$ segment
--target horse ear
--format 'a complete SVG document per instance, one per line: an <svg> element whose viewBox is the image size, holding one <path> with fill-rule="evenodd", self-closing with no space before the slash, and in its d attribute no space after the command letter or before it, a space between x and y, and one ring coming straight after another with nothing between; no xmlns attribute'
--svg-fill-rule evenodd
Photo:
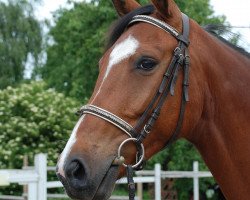
<svg viewBox="0 0 250 200"><path fill-rule="evenodd" d="M119 16L122 16L142 6L134 0L112 0L114 6Z"/></svg>
<svg viewBox="0 0 250 200"><path fill-rule="evenodd" d="M176 15L176 13L180 14L180 11L178 7L174 1L172 0L151 0L151 1L156 8L158 12L161 16L163 18L167 20L167 19L171 18Z"/></svg>

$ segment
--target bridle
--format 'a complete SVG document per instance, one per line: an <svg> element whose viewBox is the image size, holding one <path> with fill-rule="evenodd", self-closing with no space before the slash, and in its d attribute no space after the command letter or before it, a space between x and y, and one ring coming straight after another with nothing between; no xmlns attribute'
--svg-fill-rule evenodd
<svg viewBox="0 0 250 200"><path fill-rule="evenodd" d="M154 97L138 121L135 127L132 126L128 123L114 114L102 108L92 105L84 105L78 112L79 115L88 114L93 115L102 119L112 124L120 129L127 134L129 138L123 141L118 148L118 155L112 164L117 165L122 165L127 168L127 172L129 191L129 196L130 200L134 199L135 193L135 187L133 179L133 169L143 169L144 150L143 141L151 131L160 114L161 109L169 93L173 95L180 67L182 66L183 70L182 96L181 101L181 105L177 124L175 130L165 146L167 146L177 138L182 126L186 103L189 99L188 95L189 77L189 71L190 59L188 50L189 42L189 18L184 14L182 14L183 28L183 33L181 34L174 28L162 21L147 15L137 15L133 17L129 24L129 26L136 23L141 22L147 23L157 27L169 33L178 40L178 46L175 48L173 57L164 75L161 83ZM125 159L121 155L121 149L127 142L134 142L137 148L137 160L135 165L129 165L125 164Z"/></svg>

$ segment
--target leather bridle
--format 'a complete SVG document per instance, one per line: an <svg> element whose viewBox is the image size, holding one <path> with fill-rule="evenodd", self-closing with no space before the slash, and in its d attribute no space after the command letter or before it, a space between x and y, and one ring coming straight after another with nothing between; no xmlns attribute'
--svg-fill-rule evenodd
<svg viewBox="0 0 250 200"><path fill-rule="evenodd" d="M127 134L129 138L122 142L118 149L118 155L113 164L117 164L122 165L127 168L127 172L129 189L129 195L130 199L134 199L134 192L135 188L133 180L133 169L143 169L144 150L143 141L151 131L160 114L161 109L169 93L173 95L180 67L182 66L183 70L183 77L182 90L181 105L177 124L175 130L165 146L167 146L177 138L182 126L186 103L189 99L188 95L189 77L189 71L190 59L188 50L189 42L189 18L184 14L182 14L183 28L183 33L181 34L174 28L162 21L147 15L137 15L133 17L128 26L141 22L150 24L159 28L169 33L178 40L178 46L175 48L172 59L164 75L161 83L154 97L138 121L135 127L132 126L128 123L114 114L102 108L92 105L84 105L78 112L79 115L88 114L93 115L102 119L112 124L120 129ZM125 159L121 155L121 149L127 142L135 142L137 149L137 160L135 165L129 165L125 164Z"/></svg>

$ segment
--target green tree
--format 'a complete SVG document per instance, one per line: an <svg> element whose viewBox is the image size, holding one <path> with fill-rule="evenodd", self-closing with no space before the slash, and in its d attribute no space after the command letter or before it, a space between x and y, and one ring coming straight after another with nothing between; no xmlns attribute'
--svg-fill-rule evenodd
<svg viewBox="0 0 250 200"><path fill-rule="evenodd" d="M56 88L56 90L64 92L67 95L81 99L86 96L90 96L98 74L98 61L103 52L104 40L106 32L110 24L115 18L115 14L113 10L110 6L97 6L92 3L76 3L73 10L62 10L57 13L56 26L51 29L50 34L52 36L53 42L47 49L47 53L48 57L46 65L41 70L42 76L50 86Z"/></svg>
<svg viewBox="0 0 250 200"><path fill-rule="evenodd" d="M0 140L0 168L20 168L22 165L22 157L27 154L33 160L34 154L43 152L48 153L49 161L48 160L49 165L55 165L59 154L64 147L69 136L76 121L76 117L74 112L79 104L79 102L66 97L62 94L57 92L53 89L45 89L46 85L42 82L33 82L30 84L23 84L16 88L8 87L4 90L0 90L0 133L1 131Z"/></svg>
<svg viewBox="0 0 250 200"><path fill-rule="evenodd" d="M175 0L181 11L186 14L190 17L196 21L201 25L212 24L223 24L225 21L225 16L215 16L214 12L211 6L210 5L210 0L193 0L187 1L179 0ZM148 0L141 0L139 1L143 4L148 4Z"/></svg>
<svg viewBox="0 0 250 200"><path fill-rule="evenodd" d="M39 54L41 51L42 39L41 28L38 21L35 18L33 14L33 8L31 4L26 1L12 0L8 0L7 3L0 2L0 89L6 88L9 85L13 85L22 81L24 77L24 72L28 57L33 58L30 60L34 60L34 66L38 63L39 58Z"/></svg>
<svg viewBox="0 0 250 200"><path fill-rule="evenodd" d="M23 159L24 155L27 155L29 159L29 163L32 167L33 163L34 155L38 153L46 153L48 156L48 165L55 166L59 155L62 151L78 118L74 115L74 111L80 106L79 102L66 97L62 94L57 92L53 89L46 89L44 82L33 82L30 84L22 84L16 88L8 87L4 90L0 90L0 169L4 169L8 168L13 169L21 168L23 164ZM21 194L21 190L14 185L9 188L0 188L0 193L11 194L14 192L16 194Z"/></svg>

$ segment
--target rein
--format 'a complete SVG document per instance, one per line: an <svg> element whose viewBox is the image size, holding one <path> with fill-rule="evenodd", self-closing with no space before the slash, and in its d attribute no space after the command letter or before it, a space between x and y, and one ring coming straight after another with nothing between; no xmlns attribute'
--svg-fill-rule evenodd
<svg viewBox="0 0 250 200"><path fill-rule="evenodd" d="M175 130L170 138L166 143L165 148L177 138L183 123L185 108L186 104L189 100L188 92L189 80L189 71L190 59L188 50L189 42L189 18L184 14L182 14L183 28L183 33L181 34L174 28L164 22L150 16L144 15L137 15L133 17L129 25L140 22L148 23L161 29L169 33L179 41L178 46L175 48L171 62L164 75L158 90L148 106L138 121L135 127L132 126L128 123L114 114L102 108L92 105L84 105L78 112L79 115L88 114L98 117L114 125L126 133L129 138L123 141L118 148L118 157L114 160L112 165L123 165L127 170L127 175L129 194L129 199L133 200L135 196L135 185L133 179L133 170L141 170L143 167L143 163L145 151L144 150L143 141L151 131L160 114L161 109L169 93L173 96L179 70L182 65L183 71L182 95L180 111L177 124ZM129 142L134 142L137 149L136 164L130 165L125 164L125 160L121 153L122 146Z"/></svg>

